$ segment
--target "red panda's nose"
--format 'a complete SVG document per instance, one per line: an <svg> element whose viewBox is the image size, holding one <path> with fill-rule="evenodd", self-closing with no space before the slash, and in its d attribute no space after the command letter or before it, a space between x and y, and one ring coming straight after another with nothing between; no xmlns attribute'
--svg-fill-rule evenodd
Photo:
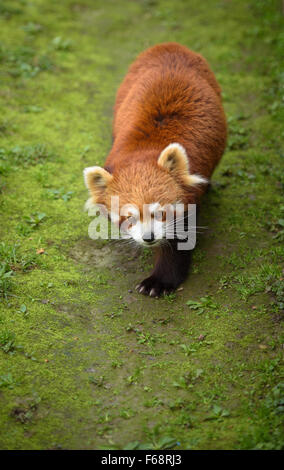
<svg viewBox="0 0 284 470"><path fill-rule="evenodd" d="M142 236L143 241L148 242L153 242L155 239L154 233L152 232L146 232L143 236L143 238Z"/></svg>

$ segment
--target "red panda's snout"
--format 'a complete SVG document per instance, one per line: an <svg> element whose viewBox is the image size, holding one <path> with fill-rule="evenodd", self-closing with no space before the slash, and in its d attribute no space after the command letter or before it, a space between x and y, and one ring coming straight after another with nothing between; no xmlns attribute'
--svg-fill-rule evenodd
<svg viewBox="0 0 284 470"><path fill-rule="evenodd" d="M142 213L137 205L129 204L121 208L120 227L120 231L123 238L130 238L140 245L151 247L159 245L166 237L166 210L158 203L143 204Z"/></svg>

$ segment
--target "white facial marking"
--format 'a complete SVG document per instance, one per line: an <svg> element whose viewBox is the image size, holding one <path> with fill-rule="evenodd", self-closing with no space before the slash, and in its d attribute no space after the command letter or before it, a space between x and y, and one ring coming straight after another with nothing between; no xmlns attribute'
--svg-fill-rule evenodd
<svg viewBox="0 0 284 470"><path fill-rule="evenodd" d="M118 224L120 219L119 214L118 214L115 212L111 212L109 213L111 221L111 222L115 224Z"/></svg>
<svg viewBox="0 0 284 470"><path fill-rule="evenodd" d="M96 204L94 204L92 198L89 198L86 202L84 206L84 210L87 211L89 211L96 207Z"/></svg>
<svg viewBox="0 0 284 470"><path fill-rule="evenodd" d="M159 203L157 202L155 203L153 203L149 205L149 211L152 215L156 210L161 209L162 209Z"/></svg>
<svg viewBox="0 0 284 470"><path fill-rule="evenodd" d="M143 221L141 223L140 216L139 219L136 215L136 223L129 227L128 230L129 235L137 242L146 246L153 245L163 238L165 233L165 223L157 213L163 209L158 202L143 206L144 207ZM154 240L150 240L150 237L153 232L154 236ZM149 240L145 239L142 238L148 236L149 236Z"/></svg>
<svg viewBox="0 0 284 470"><path fill-rule="evenodd" d="M170 238L174 238L174 221L177 219L181 219L184 213L184 204L177 200L175 203L162 206L157 202L144 206L143 220L141 221L139 210L137 207L131 205L127 205L127 209L123 211L127 218L121 225L121 232L123 232L125 238L130 238L130 237L138 243L145 246L151 246L159 244L161 240L168 237ZM154 235L153 240L152 239L151 233Z"/></svg>
<svg viewBox="0 0 284 470"><path fill-rule="evenodd" d="M128 229L128 233L130 234L133 239L139 243L144 243L142 236L143 236L143 228L142 224L140 220L137 221L137 222Z"/></svg>

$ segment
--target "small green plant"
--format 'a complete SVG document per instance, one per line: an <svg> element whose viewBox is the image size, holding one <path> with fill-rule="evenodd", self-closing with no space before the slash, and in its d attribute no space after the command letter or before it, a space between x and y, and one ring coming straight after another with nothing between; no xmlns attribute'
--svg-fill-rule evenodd
<svg viewBox="0 0 284 470"><path fill-rule="evenodd" d="M28 23L21 28L27 33L31 35L33 35L37 34L43 30L43 27L39 24L31 22Z"/></svg>
<svg viewBox="0 0 284 470"><path fill-rule="evenodd" d="M10 290L12 282L11 283L12 279L11 278L13 274L9 267L6 263L0 263L0 296L5 297L7 297L8 291Z"/></svg>
<svg viewBox="0 0 284 470"><path fill-rule="evenodd" d="M164 403L163 400L155 396L149 399L144 401L143 405L147 408L150 408L165 404Z"/></svg>
<svg viewBox="0 0 284 470"><path fill-rule="evenodd" d="M247 116L241 115L233 116L228 118L229 130L229 138L228 149L233 150L245 149L248 147L249 139L248 140L249 134L249 130L245 127L241 126L239 122L245 120Z"/></svg>
<svg viewBox="0 0 284 470"><path fill-rule="evenodd" d="M53 63L49 57L44 54L42 55L38 54L36 50L28 46L19 46L11 50L2 43L0 50L0 61L4 62L7 71L12 77L17 78L29 79L34 77L44 70L52 70L54 67ZM33 29L33 34L40 31L38 26L30 24L26 28L30 29L30 35Z"/></svg>
<svg viewBox="0 0 284 470"><path fill-rule="evenodd" d="M36 258L36 254L32 253L26 253L20 254L20 245L16 243L17 244L10 245L4 242L0 242L0 262L8 264L7 265L10 271L20 271L25 272L30 270L35 267L38 261Z"/></svg>
<svg viewBox="0 0 284 470"><path fill-rule="evenodd" d="M284 382L280 382L273 388L270 395L266 398L265 405L268 409L272 410L276 414L280 414L284 413Z"/></svg>
<svg viewBox="0 0 284 470"><path fill-rule="evenodd" d="M283 278L275 279L275 277L271 275L267 277L266 282L267 282L265 292L273 294L273 295L275 299L275 304L279 310L283 310L284 308L284 287Z"/></svg>
<svg viewBox="0 0 284 470"><path fill-rule="evenodd" d="M71 198L73 194L73 191L68 191L66 192L64 188L59 188L61 189L47 189L48 198L56 200L61 199L65 202L69 201Z"/></svg>
<svg viewBox="0 0 284 470"><path fill-rule="evenodd" d="M193 343L189 345L181 344L180 347L186 356L190 356L189 355L196 352L198 348L194 343Z"/></svg>
<svg viewBox="0 0 284 470"><path fill-rule="evenodd" d="M97 387L104 387L105 385L105 380L104 376L95 377L93 376L89 376L89 383L96 386Z"/></svg>
<svg viewBox="0 0 284 470"><path fill-rule="evenodd" d="M125 378L126 384L130 386L131 385L137 384L141 374L142 369L141 367L137 367L134 371L132 375L129 375L129 376Z"/></svg>
<svg viewBox="0 0 284 470"><path fill-rule="evenodd" d="M131 408L127 408L120 411L120 417L122 417L124 419L129 419L134 416L135 416L135 414L134 410L130 409Z"/></svg>
<svg viewBox="0 0 284 470"><path fill-rule="evenodd" d="M10 171L15 167L23 167L32 166L46 162L54 157L54 153L50 150L49 150L45 144L32 144L34 145L22 146L16 146L10 149L0 148L0 173L6 174Z"/></svg>
<svg viewBox="0 0 284 470"><path fill-rule="evenodd" d="M21 313L25 319L26 318L29 316L28 310L25 304L22 304L19 309L18 312L19 313Z"/></svg>
<svg viewBox="0 0 284 470"><path fill-rule="evenodd" d="M205 296L207 297L202 297L201 296L200 301L194 301L190 300L186 302L186 306L187 305L191 308L189 309L195 310L198 315L199 315L205 312L206 309L214 310L217 309L217 304L215 304L210 296Z"/></svg>
<svg viewBox="0 0 284 470"><path fill-rule="evenodd" d="M170 303L174 302L176 299L176 293L169 293L171 294L164 295L164 299L168 301Z"/></svg>
<svg viewBox="0 0 284 470"><path fill-rule="evenodd" d="M46 214L44 213L36 212L28 216L24 217L25 222L33 229L37 228L40 224L46 217Z"/></svg>
<svg viewBox="0 0 284 470"><path fill-rule="evenodd" d="M178 445L178 441L177 439L172 437L173 436L164 435L159 424L153 427L155 428L150 429L146 432L149 437L149 443L141 444L139 445L139 449L145 448L146 449L152 449L156 450L171 449L177 446Z"/></svg>
<svg viewBox="0 0 284 470"><path fill-rule="evenodd" d="M284 220L283 218L279 218L270 226L269 227L270 231L274 233L272 238L279 241L279 242L283 242L284 240ZM283 212L283 209L282 210Z"/></svg>
<svg viewBox="0 0 284 470"><path fill-rule="evenodd" d="M73 45L73 41L69 39L64 39L60 36L53 38L52 44L53 48L58 51L69 51L72 49Z"/></svg>
<svg viewBox="0 0 284 470"><path fill-rule="evenodd" d="M0 242L0 296L7 297L9 291L12 285L12 276L16 271L20 271L25 272L35 267L36 265L36 255L27 253L23 254L19 254L19 244L8 245L4 242Z"/></svg>
<svg viewBox="0 0 284 470"><path fill-rule="evenodd" d="M9 154L16 165L34 165L39 163L43 163L47 160L51 159L54 155L52 151L49 150L45 144L36 144L27 146L20 147L22 146L17 146L13 148L9 151Z"/></svg>
<svg viewBox="0 0 284 470"><path fill-rule="evenodd" d="M103 446L99 449L109 449L107 450L113 449L113 450L117 449L124 450L167 450L172 449L180 445L177 439L167 435L161 435L160 426L156 425L153 429L147 432L149 436L149 441L142 442L138 441L133 441L126 444L125 446L121 447L113 445L114 446Z"/></svg>
<svg viewBox="0 0 284 470"><path fill-rule="evenodd" d="M12 264L16 264L17 262L17 250L19 245L18 244L10 245L4 242L0 242L0 261L5 262L10 265Z"/></svg>
<svg viewBox="0 0 284 470"><path fill-rule="evenodd" d="M137 341L140 344L147 344L151 346L153 346L156 342L156 338L151 334L147 332L146 333L137 331L136 335Z"/></svg>
<svg viewBox="0 0 284 470"><path fill-rule="evenodd" d="M15 343L15 335L14 333L9 331L10 330L4 330L0 331L0 348L3 352L8 353L14 352L17 347Z"/></svg>
<svg viewBox="0 0 284 470"><path fill-rule="evenodd" d="M23 110L26 113L39 113L43 111L43 108L39 106L35 105L26 105Z"/></svg>
<svg viewBox="0 0 284 470"><path fill-rule="evenodd" d="M107 313L104 315L112 319L117 318L121 316L122 316L124 309L120 307L116 308L118 309L111 310L113 311L111 313Z"/></svg>
<svg viewBox="0 0 284 470"><path fill-rule="evenodd" d="M13 389L16 384L16 382L13 377L11 373L9 371L9 373L1 375L0 376L0 388L4 388Z"/></svg>
<svg viewBox="0 0 284 470"><path fill-rule="evenodd" d="M212 413L205 419L208 420L219 420L224 418L230 416L230 412L222 407L214 403Z"/></svg>
<svg viewBox="0 0 284 470"><path fill-rule="evenodd" d="M29 236L32 232L34 230L41 224L43 220L47 217L45 213L44 213L37 212L33 213L29 216L24 216L23 218L23 222L21 222L16 226L16 230L19 235L25 236Z"/></svg>
<svg viewBox="0 0 284 470"><path fill-rule="evenodd" d="M119 360L113 360L111 364L111 367L115 369L117 368L121 368L123 364L123 361Z"/></svg>

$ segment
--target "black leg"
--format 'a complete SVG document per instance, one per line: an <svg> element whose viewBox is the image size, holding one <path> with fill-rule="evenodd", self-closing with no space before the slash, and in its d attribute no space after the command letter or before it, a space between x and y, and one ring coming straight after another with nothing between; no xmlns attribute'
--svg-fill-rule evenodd
<svg viewBox="0 0 284 470"><path fill-rule="evenodd" d="M139 293L153 297L157 297L163 294L168 294L176 289L186 278L189 270L192 252L192 250L178 250L177 248L178 240L168 240L169 244L159 248L154 269L151 276L142 281L136 288Z"/></svg>

